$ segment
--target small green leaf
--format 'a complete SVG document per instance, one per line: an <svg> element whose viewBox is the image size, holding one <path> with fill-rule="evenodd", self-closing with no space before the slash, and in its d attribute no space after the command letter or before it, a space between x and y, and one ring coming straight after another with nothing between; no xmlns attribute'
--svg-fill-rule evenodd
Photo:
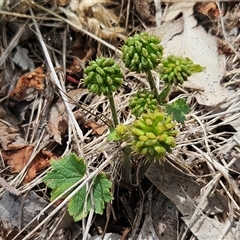
<svg viewBox="0 0 240 240"><path fill-rule="evenodd" d="M115 129L113 129L107 137L107 141L117 141L122 139L122 136L115 131Z"/></svg>
<svg viewBox="0 0 240 240"><path fill-rule="evenodd" d="M53 189L51 193L51 201L52 201L75 183L81 179L84 175L86 171L86 166L83 160L83 159L78 158L75 154L71 154L59 160L54 160L51 162L52 168L52 170L45 175L42 180L49 188Z"/></svg>
<svg viewBox="0 0 240 240"><path fill-rule="evenodd" d="M166 110L166 112L170 115L172 115L175 120L180 123L184 123L185 119L185 115L188 114L191 110L191 108L187 105L186 100L187 99L178 99L178 100L174 102L171 104L165 104Z"/></svg>
<svg viewBox="0 0 240 240"><path fill-rule="evenodd" d="M112 187L112 183L107 179L105 174L103 173L99 173L93 181L92 187L93 193L93 194L95 213L99 214L103 214L103 211L105 207L105 203L109 202L114 199L113 198L111 193L109 189ZM86 187L83 187L70 201L68 207L69 214L72 216L75 222L79 221L83 218L87 216L91 208L91 202L90 195L89 193L86 199Z"/></svg>
<svg viewBox="0 0 240 240"><path fill-rule="evenodd" d="M114 199L113 198L111 193L109 189L113 186L112 185L111 181L109 181L104 173L99 173L94 180L92 187L93 191L94 201L95 209L95 213L99 214L103 214L103 209L105 208L105 204L103 204L109 202Z"/></svg>
<svg viewBox="0 0 240 240"><path fill-rule="evenodd" d="M84 186L79 192L70 199L68 206L68 211L70 216L72 216L75 222L79 221L87 216L91 208L91 203L88 195L86 199L86 195L87 193L86 190L86 186Z"/></svg>
<svg viewBox="0 0 240 240"><path fill-rule="evenodd" d="M52 170L43 177L43 181L48 187L52 189L51 196L51 200L53 200L81 179L82 179L85 174L86 170L86 165L83 160L84 159L78 158L75 154L71 154L57 161L55 160L51 162ZM112 183L107 179L105 174L99 173L95 178L92 185L90 184L93 194L94 201L95 213L102 214L105 206L105 203L111 201L113 198L110 190ZM91 201L89 191L86 190L86 186L83 186L69 201L68 206L68 210L69 214L73 217L74 221L78 221L87 216L91 208Z"/></svg>
<svg viewBox="0 0 240 240"><path fill-rule="evenodd" d="M194 65L190 67L192 72L195 73L201 72L205 70L207 68L205 67L200 66L202 65L197 64L195 65Z"/></svg>

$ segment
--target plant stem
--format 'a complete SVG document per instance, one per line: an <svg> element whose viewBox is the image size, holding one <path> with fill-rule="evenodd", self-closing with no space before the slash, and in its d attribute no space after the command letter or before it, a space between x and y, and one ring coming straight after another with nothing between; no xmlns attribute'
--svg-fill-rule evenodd
<svg viewBox="0 0 240 240"><path fill-rule="evenodd" d="M131 150L130 146L125 146L127 147L123 148L123 154L122 171L122 176L125 182L126 181L127 183L131 183L131 162L130 160Z"/></svg>
<svg viewBox="0 0 240 240"><path fill-rule="evenodd" d="M118 124L118 122L117 113L113 97L113 96L112 92L111 95L108 96L109 101L112 114L113 122L115 124L113 124L115 128Z"/></svg>
<svg viewBox="0 0 240 240"><path fill-rule="evenodd" d="M156 99L158 99L158 93L155 82L154 81L151 71L148 71L146 72L148 81L150 85L151 90L153 93Z"/></svg>
<svg viewBox="0 0 240 240"><path fill-rule="evenodd" d="M165 86L159 95L157 99L159 103L160 104L166 103L165 102L169 94L172 87L172 84L166 84Z"/></svg>

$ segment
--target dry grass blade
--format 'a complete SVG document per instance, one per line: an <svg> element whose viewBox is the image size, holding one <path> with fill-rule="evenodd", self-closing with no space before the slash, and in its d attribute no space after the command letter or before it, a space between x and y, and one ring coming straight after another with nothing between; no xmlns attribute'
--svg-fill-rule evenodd
<svg viewBox="0 0 240 240"><path fill-rule="evenodd" d="M99 165L97 169L96 169L83 179L82 179L65 192L63 193L57 198L53 201L34 218L29 224L30 224L37 219L51 206L59 200L63 196L72 189L74 189L58 206L58 207L53 210L49 216L44 219L41 223L26 236L25 236L23 240L27 240L30 237L42 226L49 220L60 210L67 204L70 198L71 198L93 178L106 167L107 167L114 157L118 154L121 149L119 149L115 152L107 159L100 165ZM22 229L12 240L16 240L19 235L20 235L22 231L24 231L26 227ZM126 146L122 145L122 148Z"/></svg>
<svg viewBox="0 0 240 240"><path fill-rule="evenodd" d="M29 22L29 20L26 21L26 22L19 30L10 43L7 48L6 50L5 48L4 55L3 53L0 59L0 65L2 65L4 61L5 62L12 50L16 47L21 36L24 30L25 29Z"/></svg>
<svg viewBox="0 0 240 240"><path fill-rule="evenodd" d="M6 190L17 196L21 194L20 191L15 188L7 182L2 178L0 176L0 185Z"/></svg>
<svg viewBox="0 0 240 240"><path fill-rule="evenodd" d="M33 19L34 24L39 37L39 40L43 49L45 56L51 72L52 78L54 82L60 90L60 94L62 98L64 101L70 120L75 128L79 138L80 138L81 142L83 142L83 135L82 131L79 126L71 110L67 101L66 96L64 93L64 89L62 89L62 87L60 83L55 70L51 59L46 46L44 42L40 31L37 23L35 19ZM81 145L80 152L80 156L83 157L83 153L82 144ZM33 17L34 15L32 11L30 7L30 11L32 15Z"/></svg>
<svg viewBox="0 0 240 240"><path fill-rule="evenodd" d="M65 18L64 18L58 14L55 13L50 10L39 5L33 1L25 0L29 5L32 5L48 13L49 13L57 18L62 20L63 21L67 23L71 26L87 35L96 40L100 43L111 49L115 51L116 53L121 54L121 51L117 49L117 48L105 41L88 31L84 29L75 23ZM65 11L64 9L63 11Z"/></svg>

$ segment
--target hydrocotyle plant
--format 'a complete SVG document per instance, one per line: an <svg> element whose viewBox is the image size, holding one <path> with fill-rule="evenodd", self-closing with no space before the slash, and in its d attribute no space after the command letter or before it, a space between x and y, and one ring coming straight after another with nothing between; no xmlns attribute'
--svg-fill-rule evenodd
<svg viewBox="0 0 240 240"><path fill-rule="evenodd" d="M133 96L129 102L129 106L131 109L133 114L137 117L141 116L143 113L147 113L148 111L152 111L156 110L157 106L157 101L152 93L144 89L144 90L139 91Z"/></svg>
<svg viewBox="0 0 240 240"><path fill-rule="evenodd" d="M175 128L175 123L172 118L173 117L157 110L156 111L147 113L142 115L139 119L135 120L133 124L130 128L133 138L132 143L131 143L135 151L140 154L146 156L150 160L156 160L161 161L164 156L165 156L166 152L171 152L171 149L175 147L176 143L175 142L175 136L177 135L177 131Z"/></svg>
<svg viewBox="0 0 240 240"><path fill-rule="evenodd" d="M201 66L198 64L194 64L191 59L172 55L171 55L164 59L163 59L159 66L160 78L164 81L165 85L159 97L160 101L160 103L164 103L164 102L168 96L171 89L173 85L178 86L176 85L181 85L186 81L187 81L190 76L195 73L202 72L205 68Z"/></svg>
<svg viewBox="0 0 240 240"><path fill-rule="evenodd" d="M181 85L186 81L187 81L190 76L195 73L202 72L205 68L201 66L198 64L194 64L191 59L172 55L170 55L162 61L159 67L160 71L160 76L161 78L165 83L177 85Z"/></svg>
<svg viewBox="0 0 240 240"><path fill-rule="evenodd" d="M155 36L149 34L145 32L135 35L126 40L122 48L123 55L121 56L124 63L129 69L138 73L145 72L151 89L149 93L140 91L131 99L129 105L132 110L132 113L137 117L143 113L154 109L155 99L157 102L155 109L158 107L162 109L165 108L168 113L173 115L174 120L183 123L185 119L184 115L190 112L190 109L187 105L185 99L177 99L173 104L168 104L168 97L173 86L181 85L193 74L203 71L205 68L198 64L194 64L190 58L171 55L163 59L163 48L161 45L161 40ZM162 90L158 90L154 79L151 70L154 70L159 73L160 78L164 83ZM151 99L150 99L152 95L155 96Z"/></svg>
<svg viewBox="0 0 240 240"><path fill-rule="evenodd" d="M79 181L85 176L87 167L84 160L72 153L58 160L51 160L52 169L43 177L43 181L48 187L52 189L51 194L51 201L55 200L55 199L61 195L63 195L61 199L65 199L73 190L67 192L70 187L71 187ZM105 207L105 203L110 202L113 198L111 191L112 184L104 173L98 173L92 181L91 179L91 187L93 192L94 212L98 214L102 214ZM75 222L79 221L87 216L91 209L92 205L91 198L85 185L73 196L70 199L68 203L68 212L73 218Z"/></svg>
<svg viewBox="0 0 240 240"><path fill-rule="evenodd" d="M163 59L163 48L161 44L161 40L157 37L143 32L127 39L122 47L122 61L129 70L139 73L145 73L151 89L151 91L143 90L138 91L129 102L129 106L136 119L133 123L127 126L118 123L116 111L113 100L112 94L121 84L122 73L119 66L115 64L113 59L101 58L89 63L89 67L85 70L86 77L84 81L89 90L97 94L103 94L109 97L111 107L115 126L115 130L109 135L108 140L118 140L127 142L129 144L123 150L124 164L129 166L130 162L129 156L130 148L134 150L138 153L145 156L150 160L157 160L161 161L167 152L171 152L171 149L175 147L175 138L177 133L175 120L181 123L185 121L185 114L189 113L190 109L186 103L186 99L179 99L169 105L167 102L169 93L173 85L181 85L194 73L200 72L204 70L202 66L195 64L188 58L180 57L171 55ZM164 86L159 94L159 92L152 74L152 69L159 73L160 79L164 82Z"/></svg>
<svg viewBox="0 0 240 240"><path fill-rule="evenodd" d="M96 59L96 61L91 61L90 60L89 65L84 71L86 77L84 78L84 82L90 92L92 92L98 95L104 94L107 98L108 97L112 113L113 120L115 127L118 123L118 121L116 108L114 103L113 94L121 85L122 84L122 80L123 74L121 69L119 65L111 58L109 58L101 57Z"/></svg>
<svg viewBox="0 0 240 240"><path fill-rule="evenodd" d="M134 35L133 37L129 37L125 42L122 48L122 59L126 67L133 71L138 73L145 72L147 76L151 89L155 97L157 98L158 92L152 75L151 70L155 69L160 63L162 59L163 52L163 48L161 45L161 40L158 38L145 32Z"/></svg>

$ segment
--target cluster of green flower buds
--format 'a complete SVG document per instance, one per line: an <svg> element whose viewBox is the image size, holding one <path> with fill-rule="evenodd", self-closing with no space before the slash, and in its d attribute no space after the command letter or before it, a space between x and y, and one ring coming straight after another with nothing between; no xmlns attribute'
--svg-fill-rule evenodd
<svg viewBox="0 0 240 240"><path fill-rule="evenodd" d="M102 57L101 57L94 61L89 62L89 66L86 68L84 72L86 75L84 82L88 89L92 92L99 95L104 94L105 96L109 96L121 86L123 74L120 67L117 63L115 63L114 59Z"/></svg>
<svg viewBox="0 0 240 240"><path fill-rule="evenodd" d="M122 48L122 59L126 67L133 71L138 72L136 73L146 72L156 68L160 62L162 58L163 51L163 47L160 44L161 40L158 38L152 35L150 35L145 32L142 32L144 33L134 35L133 37L129 37L125 42L125 43Z"/></svg>
<svg viewBox="0 0 240 240"><path fill-rule="evenodd" d="M175 123L170 115L165 115L167 114L163 112L157 111L147 113L142 115L140 119L135 120L130 130L133 136L132 146L136 152L145 156L151 159L156 159L160 160L164 157L166 152L171 152L171 148L175 147L175 136L177 135L177 131L175 128Z"/></svg>
<svg viewBox="0 0 240 240"><path fill-rule="evenodd" d="M180 57L172 55L170 55L160 63L160 73L161 79L167 83L171 84L175 84L175 85L184 83L184 81L187 81L189 76L190 76L194 73L200 72L204 70L205 68L197 64L194 64L191 59L187 58Z"/></svg>
<svg viewBox="0 0 240 240"><path fill-rule="evenodd" d="M129 103L129 107L131 108L133 114L137 117L141 116L143 113L147 113L148 111L152 111L156 110L157 105L157 101L152 93L146 90L141 90L143 91L138 91L132 98Z"/></svg>
<svg viewBox="0 0 240 240"><path fill-rule="evenodd" d="M117 135L117 140L126 141L126 142L132 137L130 136L131 134L129 131L129 127L123 124L118 124L115 129L115 131Z"/></svg>

